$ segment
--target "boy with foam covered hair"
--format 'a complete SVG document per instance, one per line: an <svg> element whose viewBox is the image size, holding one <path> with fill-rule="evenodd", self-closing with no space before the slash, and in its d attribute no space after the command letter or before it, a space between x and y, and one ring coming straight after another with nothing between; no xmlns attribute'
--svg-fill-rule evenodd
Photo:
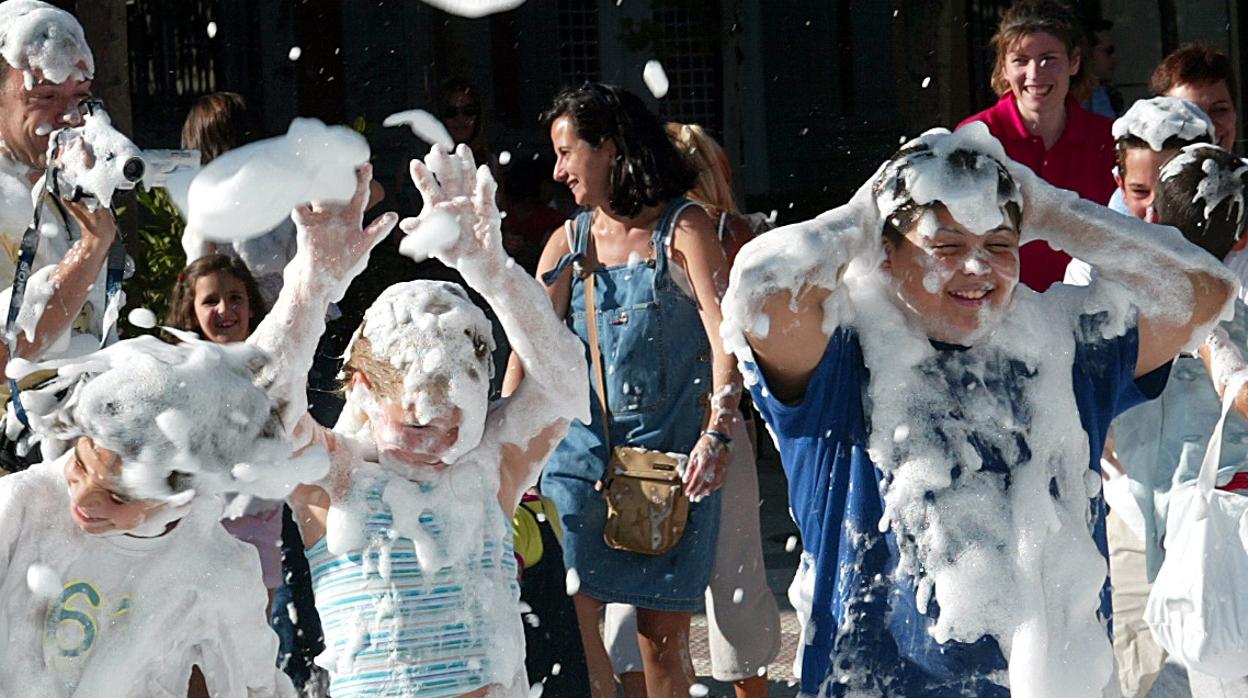
<svg viewBox="0 0 1248 698"><path fill-rule="evenodd" d="M1196 352L1181 354L1174 362L1171 381L1156 401L1137 406L1120 415L1114 422L1115 450L1130 484L1123 512L1136 505L1139 513L1132 527L1140 542L1130 547L1144 551L1138 574L1144 585L1122 602L1125 612L1142 612L1143 593L1157 575L1164 560L1170 492L1176 485L1196 480L1209 439L1221 415L1223 395L1248 366L1241 357L1248 352L1248 307L1244 304L1242 295L1234 301L1234 316L1216 326ZM1155 201L1149 220L1178 228L1187 240L1228 264L1234 261L1231 250L1240 244L1248 217L1244 198L1248 189L1248 163L1214 144L1188 145L1161 167ZM1248 490L1248 392L1242 388L1225 422L1218 466L1218 487L1225 490ZM1248 680L1224 681L1187 670L1192 697L1240 696L1248 687ZM1115 579L1130 585L1132 568L1126 567Z"/></svg>
<svg viewBox="0 0 1248 698"><path fill-rule="evenodd" d="M344 370L347 405L333 431L315 425L303 407L305 381L328 306L364 266L370 249L397 223L394 214L385 214L365 230L360 223L372 169L361 168L355 196L350 203L300 206L294 212L299 249L287 269L280 298L249 341L272 353L275 392L290 402L288 425L298 443L324 447L333 463L326 478L297 489L289 499L305 541L327 651L316 659L331 675L330 693L337 698L388 696L413 698L529 696L511 522L515 508L574 417L588 422L588 389L583 346L555 315L540 285L504 253L494 182L487 167L477 168L466 145L452 153L436 145L424 161L412 160L411 174L425 201L420 217L402 222L407 235L399 250L412 257L434 256L455 269L492 306L525 370L525 378L508 398L489 404L491 330L485 315L453 284L418 280L389 287L370 308L350 344Z"/></svg>
<svg viewBox="0 0 1248 698"><path fill-rule="evenodd" d="M1160 167L1187 144L1214 142L1214 123L1193 103L1172 96L1160 96L1136 101L1123 115L1114 121L1112 131L1115 141L1115 182L1117 186L1108 205L1112 210L1144 220L1154 200ZM1085 261L1074 259L1067 269L1063 282L1074 285L1086 285L1090 280L1091 268Z"/></svg>
<svg viewBox="0 0 1248 698"><path fill-rule="evenodd" d="M49 386L27 392L26 407L50 457L27 470L0 479L0 638L0 696L186 696L189 682L216 696L293 696L290 682L274 665L277 639L264 621L266 599L255 548L232 538L219 524L223 503L214 492L255 490L259 494L281 496L279 483L324 473L323 461L302 473L290 466L277 406L256 380L267 358L253 347L217 345L186 336L176 347L148 337L124 341L86 357L34 366L10 365L10 373L35 368L57 368L58 374Z"/></svg>
<svg viewBox="0 0 1248 698"><path fill-rule="evenodd" d="M778 229L745 245L736 260L725 300L724 342L736 352L757 404L776 440L789 481L789 499L806 551L795 589L809 612L801 651L801 695L917 697L1100 697L1114 676L1099 457L1111 417L1161 391L1172 356L1217 319L1237 288L1231 274L1176 233L1113 212L1043 182L1031 170L1011 161L983 125L971 124L952 134L938 128L903 146L847 204L804 223ZM1058 285L1041 294L1019 285L1019 244L1041 238L1102 268L1086 289Z"/></svg>

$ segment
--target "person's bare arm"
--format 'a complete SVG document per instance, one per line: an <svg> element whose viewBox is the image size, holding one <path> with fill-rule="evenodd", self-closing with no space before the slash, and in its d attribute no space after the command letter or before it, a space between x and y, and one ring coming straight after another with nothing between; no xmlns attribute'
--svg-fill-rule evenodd
<svg viewBox="0 0 1248 698"><path fill-rule="evenodd" d="M297 232L297 252L285 269L283 289L273 307L248 341L266 351L272 359L261 374L272 396L284 403L283 421L292 436L307 412L306 382L317 344L325 329L325 314L329 303L338 300L348 284L366 265L369 252L396 225L397 215L389 212L379 217L365 230L362 226L362 217L371 179L371 166L365 165L359 169L356 193L347 204L303 204L292 212Z"/></svg>
<svg viewBox="0 0 1248 698"><path fill-rule="evenodd" d="M713 222L700 206L686 208L679 221L671 244L673 261L680 263L690 281L702 324L712 351L712 379L711 412L703 430L729 438L740 416L738 410L741 388L741 378L734 358L724 350L720 334L722 319L721 300L727 285L728 265ZM703 433L691 452L685 479L687 495L696 500L713 492L721 486L725 477L728 458L727 443L709 433Z"/></svg>
<svg viewBox="0 0 1248 698"><path fill-rule="evenodd" d="M841 321L838 303L843 272L854 257L869 251L872 244L882 245L878 210L868 180L848 203L805 222L775 229L745 244L737 255L723 303L724 317L722 332L726 348L741 358L752 358L762 372L773 394L783 402L792 403L803 398L807 384L825 351L830 337Z"/></svg>
<svg viewBox="0 0 1248 698"><path fill-rule="evenodd" d="M544 275L553 270L560 259L571 251L567 237L565 224L551 233L540 257L536 271L536 279L543 287L557 316L562 319L566 318L570 303L571 278L573 271L571 267L565 268L548 286L544 280ZM524 368L518 356L513 352L510 356L501 391L504 397L510 396L524 379Z"/></svg>
<svg viewBox="0 0 1248 698"><path fill-rule="evenodd" d="M1198 350L1200 358L1206 367L1220 400L1225 399L1225 393L1228 389L1236 391L1232 409L1248 420L1248 362L1244 358L1240 350L1222 327L1216 327Z"/></svg>
<svg viewBox="0 0 1248 698"><path fill-rule="evenodd" d="M526 375L503 404L489 412L483 443L497 444L501 453L499 502L510 516L525 489L532 485L542 464L565 433L571 418L588 421L588 378L584 369L582 345L552 310L545 291L503 252L500 219L495 200L495 183L486 165L476 169L470 151L462 145L451 155L436 145L424 162L412 160L411 175L426 204L419 218L404 220L401 226L410 237L400 249L412 256L430 255L455 268L472 288L482 295L494 310ZM420 226L434 215L449 215L459 224L459 238L450 244L424 243Z"/></svg>
<svg viewBox="0 0 1248 698"><path fill-rule="evenodd" d="M1115 297L1124 298L1138 310L1138 352L1135 376L1140 377L1167 363L1194 340L1197 333L1217 320L1235 295L1239 284L1233 273L1212 256L1186 241L1175 228L1150 224L1117 213L1044 182L1028 168L1010 162L1010 172L1022 192L1024 202L1021 229L1024 239L1040 238L1097 268L1092 290L1100 292L1089 296L1089 301L1100 305L1085 309L1091 311L1110 309ZM1113 307L1110 312L1123 313L1123 307Z"/></svg>
<svg viewBox="0 0 1248 698"><path fill-rule="evenodd" d="M37 321L33 338L27 336L25 332L17 331L15 356L29 360L38 360L47 349L71 327L79 315L107 260L110 247L116 237L117 230L113 212L104 206L91 211L81 202L65 202L67 210L79 225L81 236L57 264L49 279L53 290L45 309ZM0 365L7 364L9 358L7 345L0 345Z"/></svg>

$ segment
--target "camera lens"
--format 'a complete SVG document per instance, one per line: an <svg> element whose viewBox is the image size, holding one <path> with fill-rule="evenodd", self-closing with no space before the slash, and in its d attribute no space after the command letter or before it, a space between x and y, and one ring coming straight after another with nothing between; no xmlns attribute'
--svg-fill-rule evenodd
<svg viewBox="0 0 1248 698"><path fill-rule="evenodd" d="M122 168L122 174L124 178L130 182L136 182L142 179L146 168L144 161L140 158L136 157L130 157L124 164Z"/></svg>

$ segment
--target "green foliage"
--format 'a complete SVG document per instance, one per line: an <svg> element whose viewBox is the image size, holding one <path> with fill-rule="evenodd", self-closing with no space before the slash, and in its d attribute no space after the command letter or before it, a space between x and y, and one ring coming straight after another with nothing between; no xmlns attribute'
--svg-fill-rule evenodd
<svg viewBox="0 0 1248 698"><path fill-rule="evenodd" d="M127 245L131 254L135 257L136 271L124 284L128 309L143 308L150 310L160 319L165 318L172 291L178 275L186 265L181 239L185 224L179 211L164 189L157 189L150 191L136 190L135 206L118 210L120 230L137 232L137 239ZM122 322L125 336L153 332L127 326L123 312Z"/></svg>

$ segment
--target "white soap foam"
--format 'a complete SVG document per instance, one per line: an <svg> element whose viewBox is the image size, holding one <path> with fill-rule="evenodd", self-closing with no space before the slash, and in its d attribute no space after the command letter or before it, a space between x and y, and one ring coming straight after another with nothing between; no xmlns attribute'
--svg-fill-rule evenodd
<svg viewBox="0 0 1248 698"><path fill-rule="evenodd" d="M364 136L344 126L328 126L316 119L295 118L285 135L259 141L232 150L215 159L196 174L189 188L187 227L207 239L225 242L240 242L266 233L281 223L297 205L312 201L348 201L357 187L356 169L368 161L370 150Z"/></svg>
<svg viewBox="0 0 1248 698"><path fill-rule="evenodd" d="M1207 115L1192 103L1175 97L1162 96L1137 101L1120 117L1113 122L1112 133L1116 141L1129 135L1145 140L1152 150L1160 152L1167 140L1173 137L1189 141L1202 138L1211 143L1215 140L1214 125Z"/></svg>
<svg viewBox="0 0 1248 698"><path fill-rule="evenodd" d="M81 26L73 15L46 3L35 0L9 0L0 4L0 54L14 69L24 72L26 89L32 88L37 81L36 74L44 81L59 84L71 79L77 81L90 80L94 74L94 60Z"/></svg>

